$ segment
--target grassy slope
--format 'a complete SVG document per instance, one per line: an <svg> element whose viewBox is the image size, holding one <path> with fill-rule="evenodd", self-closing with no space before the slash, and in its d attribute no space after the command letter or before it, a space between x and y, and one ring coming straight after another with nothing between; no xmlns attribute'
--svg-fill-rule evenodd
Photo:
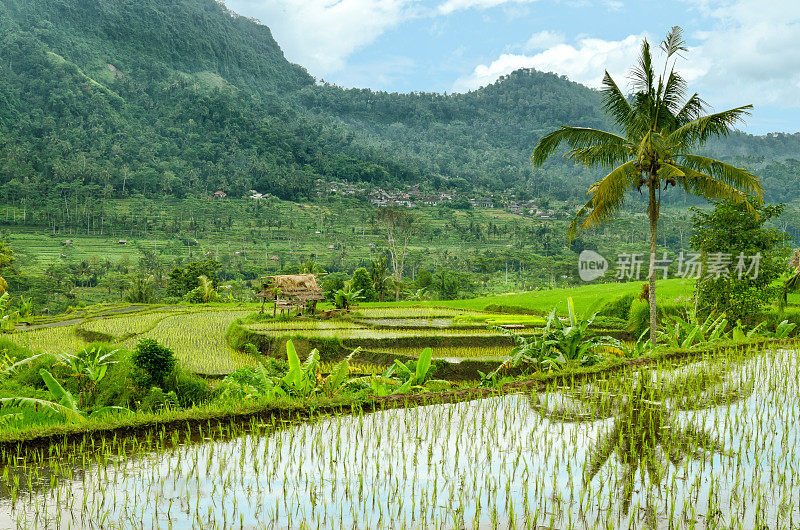
<svg viewBox="0 0 800 530"><path fill-rule="evenodd" d="M98 331L118 336L130 333L141 334L115 344L131 350L142 336L152 338L173 349L179 361L184 368L203 374L226 374L238 368L255 364L256 358L233 349L225 341L225 331L233 320L256 311L255 305L247 307L221 305L217 307L179 307L159 309L126 315L118 315L79 323L79 325L93 331ZM80 350L88 343L75 334L75 324L48 328L42 328L5 335L9 339L32 350L55 354Z"/></svg>
<svg viewBox="0 0 800 530"><path fill-rule="evenodd" d="M504 294L461 300L420 302L407 302L406 305L436 305L468 310L482 310L491 305L514 306L548 313L554 306L564 314L567 310L567 298L572 297L576 310L580 313L597 310L604 304L626 294L640 294L644 281L638 282L582 285L578 287ZM682 298L687 299L693 288L693 281L680 279L668 279L657 282L657 297L663 301L672 301ZM385 303L381 304L361 304L365 306L395 305Z"/></svg>

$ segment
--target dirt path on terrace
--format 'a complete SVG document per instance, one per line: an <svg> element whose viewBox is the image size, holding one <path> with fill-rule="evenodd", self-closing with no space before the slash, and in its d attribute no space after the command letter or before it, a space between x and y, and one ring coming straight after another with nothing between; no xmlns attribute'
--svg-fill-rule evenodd
<svg viewBox="0 0 800 530"><path fill-rule="evenodd" d="M115 315L136 312L148 308L148 306L141 305L139 306L129 306L118 308L112 308L91 316L87 316L79 314L75 317L70 319L47 322L39 324L30 325L23 323L16 326L15 331L25 331L46 328L54 328L74 325L82 323L89 319L100 318Z"/></svg>

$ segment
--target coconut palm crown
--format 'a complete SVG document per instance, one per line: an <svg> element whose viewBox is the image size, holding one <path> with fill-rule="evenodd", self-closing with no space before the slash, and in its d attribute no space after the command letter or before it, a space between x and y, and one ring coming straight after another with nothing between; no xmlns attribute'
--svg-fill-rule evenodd
<svg viewBox="0 0 800 530"><path fill-rule="evenodd" d="M655 270L652 266L656 253L657 229L662 192L676 186L688 193L711 199L730 199L751 209L748 196L763 197L763 190L756 176L745 170L693 152L713 137L726 136L740 120L751 113L751 104L712 114L705 114L707 105L696 92L687 98L687 82L675 70L675 63L687 49L680 26L672 28L660 47L665 57L662 76L656 77L651 49L647 39L643 40L639 61L629 74L633 90L627 97L606 70L601 91L604 110L608 113L619 130L619 134L590 128L564 126L540 139L531 157L534 166L541 166L564 142L570 147L564 157L587 166L604 168L610 171L606 176L591 185L587 193L589 199L577 213L569 228L569 241L577 237L581 230L595 228L613 219L622 208L627 192L647 189L649 198L648 209L650 225L650 262L649 285L651 342L656 343L657 317L655 298Z"/></svg>

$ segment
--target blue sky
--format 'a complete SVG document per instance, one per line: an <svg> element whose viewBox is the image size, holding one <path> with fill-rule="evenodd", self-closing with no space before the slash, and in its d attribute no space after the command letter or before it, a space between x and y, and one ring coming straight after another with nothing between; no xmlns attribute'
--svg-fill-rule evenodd
<svg viewBox="0 0 800 530"><path fill-rule="evenodd" d="M690 90L697 91L717 110L750 103L757 108L741 129L757 134L800 131L800 0L337 0L226 0L230 9L268 24L288 59L305 67L314 77L345 87L360 87L399 92L419 91L462 92L483 86L520 67L530 67L558 73L589 86L597 86L606 68L621 82L636 58L642 37L657 45L672 25L683 26L691 50L678 68L690 82Z"/></svg>

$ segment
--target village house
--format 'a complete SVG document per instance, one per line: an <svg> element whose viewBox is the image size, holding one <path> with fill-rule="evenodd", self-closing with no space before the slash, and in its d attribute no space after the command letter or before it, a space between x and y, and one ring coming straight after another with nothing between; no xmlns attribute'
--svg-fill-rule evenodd
<svg viewBox="0 0 800 530"><path fill-rule="evenodd" d="M250 190L250 199L255 200L265 200L271 195L268 193L264 193L264 194L257 192L254 190Z"/></svg>
<svg viewBox="0 0 800 530"><path fill-rule="evenodd" d="M483 198L471 199L469 201L472 206L476 208L484 208L489 209L494 208L493 199L486 197L481 197Z"/></svg>

